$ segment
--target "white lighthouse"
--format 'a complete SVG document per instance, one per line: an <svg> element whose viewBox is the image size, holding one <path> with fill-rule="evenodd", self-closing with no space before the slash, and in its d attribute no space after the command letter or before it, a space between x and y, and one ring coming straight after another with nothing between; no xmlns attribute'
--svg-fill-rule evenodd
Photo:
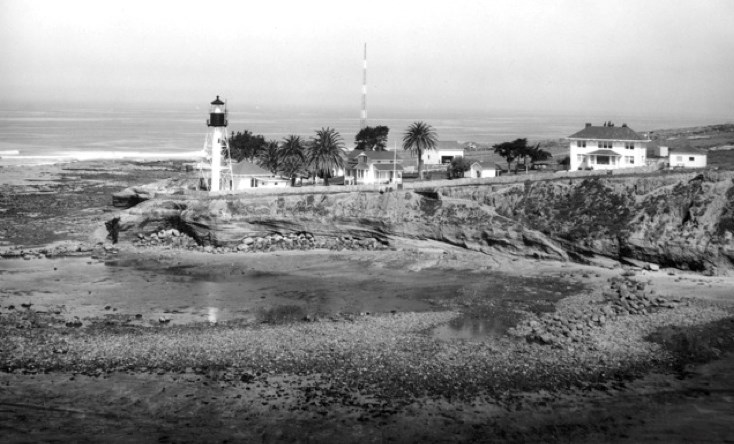
<svg viewBox="0 0 734 444"><path fill-rule="evenodd" d="M205 140L205 149L207 160L209 160L209 192L215 192L226 190L231 190L231 183L232 179L231 170L231 160L229 154L229 147L228 136L226 128L228 124L226 104L217 95L215 100L211 102L209 118L206 125L212 129Z"/></svg>

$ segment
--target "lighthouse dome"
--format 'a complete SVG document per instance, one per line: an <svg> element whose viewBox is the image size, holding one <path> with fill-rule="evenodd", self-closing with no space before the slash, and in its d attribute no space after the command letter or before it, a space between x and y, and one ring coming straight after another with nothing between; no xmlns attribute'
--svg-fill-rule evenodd
<svg viewBox="0 0 734 444"><path fill-rule="evenodd" d="M215 100L211 102L210 113L210 118L207 122L208 127L209 126L223 127L227 126L226 111L226 105L217 95Z"/></svg>

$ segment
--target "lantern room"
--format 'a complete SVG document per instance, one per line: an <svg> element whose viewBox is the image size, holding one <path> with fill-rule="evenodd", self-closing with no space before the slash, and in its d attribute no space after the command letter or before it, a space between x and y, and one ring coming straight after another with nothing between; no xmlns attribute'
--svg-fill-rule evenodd
<svg viewBox="0 0 734 444"><path fill-rule="evenodd" d="M214 127L226 127L228 123L227 120L226 104L220 100L218 95L215 100L211 102L210 113L210 117L207 121L207 126Z"/></svg>

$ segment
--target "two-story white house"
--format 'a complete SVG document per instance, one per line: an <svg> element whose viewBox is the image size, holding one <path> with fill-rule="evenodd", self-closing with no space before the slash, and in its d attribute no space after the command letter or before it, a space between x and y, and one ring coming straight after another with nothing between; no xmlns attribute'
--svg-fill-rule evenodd
<svg viewBox="0 0 734 444"><path fill-rule="evenodd" d="M602 126L597 126L587 123L584 129L568 137L570 144L570 170L588 169L601 170L607 170L645 166L647 147L650 140L634 131L625 124L621 126L615 126L611 123L606 123Z"/></svg>
<svg viewBox="0 0 734 444"><path fill-rule="evenodd" d="M349 153L347 163L345 174L345 184L375 184L402 183L402 174L403 170L402 159L395 151L368 151L355 150Z"/></svg>

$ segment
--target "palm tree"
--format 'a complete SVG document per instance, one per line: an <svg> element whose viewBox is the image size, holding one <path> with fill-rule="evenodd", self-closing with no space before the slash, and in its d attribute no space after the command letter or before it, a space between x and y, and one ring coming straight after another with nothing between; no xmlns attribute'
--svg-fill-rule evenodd
<svg viewBox="0 0 734 444"><path fill-rule="evenodd" d="M304 151L304 142L299 135L288 135L283 141L278 154L278 160L282 169L291 179L291 186L294 186L296 177L303 169L306 159Z"/></svg>
<svg viewBox="0 0 734 444"><path fill-rule="evenodd" d="M273 140L269 140L258 154L257 161L258 165L268 170L273 174L277 174L280 165L279 158L279 145L277 141Z"/></svg>
<svg viewBox="0 0 734 444"><path fill-rule="evenodd" d="M344 168L346 155L342 138L338 132L334 129L327 127L317 131L315 136L312 141L308 151L308 166L316 172L320 172L325 179L325 185L329 185L328 180L334 170Z"/></svg>
<svg viewBox="0 0 734 444"><path fill-rule="evenodd" d="M411 151L412 154L417 155L418 159L418 174L420 179L423 180L423 162L422 155L425 150L434 150L437 142L437 136L435 131L429 124L419 121L410 125L404 135L403 140L403 149Z"/></svg>

